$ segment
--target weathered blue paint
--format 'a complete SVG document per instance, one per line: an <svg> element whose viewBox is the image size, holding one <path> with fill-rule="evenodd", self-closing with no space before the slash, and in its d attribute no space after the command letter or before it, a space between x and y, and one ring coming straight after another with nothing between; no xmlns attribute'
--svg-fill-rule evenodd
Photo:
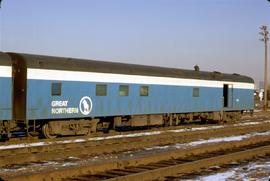
<svg viewBox="0 0 270 181"><path fill-rule="evenodd" d="M11 82L11 78L1 77L0 78L0 120L10 120L12 117L12 99Z"/></svg>
<svg viewBox="0 0 270 181"><path fill-rule="evenodd" d="M254 92L253 90L237 89L233 89L233 109L238 110L249 110L254 109Z"/></svg>
<svg viewBox="0 0 270 181"><path fill-rule="evenodd" d="M223 88L218 88L200 87L200 97L193 97L193 87L181 86L149 85L149 96L140 96L139 93L140 85L133 84L129 86L129 96L119 96L119 85L121 84L111 83L107 84L107 96L95 96L96 83L86 82L74 82L66 81L62 82L62 96L51 96L51 83L56 81L32 80L28 80L27 111L27 119L56 119L93 117L106 116L129 115L149 114L170 113L199 112L220 111L223 107L223 102L222 98L223 94ZM231 92L231 107L223 108L226 110L249 110L253 109L253 90L239 89L233 89ZM80 99L85 96L91 97L92 103L92 112L88 115L84 115L80 112L79 107ZM53 108L78 108L78 113L68 114L51 114ZM52 107L52 101L68 101L66 106Z"/></svg>

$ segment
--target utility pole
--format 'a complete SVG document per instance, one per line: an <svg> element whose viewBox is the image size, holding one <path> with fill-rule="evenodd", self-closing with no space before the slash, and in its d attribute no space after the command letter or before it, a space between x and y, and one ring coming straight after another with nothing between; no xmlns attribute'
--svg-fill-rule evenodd
<svg viewBox="0 0 270 181"><path fill-rule="evenodd" d="M264 101L263 110L266 111L267 111L268 104L267 95L268 84L267 75L267 43L269 39L268 36L267 26L263 25L260 27L261 31L259 34L263 36L262 37L260 40L264 42L265 46L265 57L264 74Z"/></svg>

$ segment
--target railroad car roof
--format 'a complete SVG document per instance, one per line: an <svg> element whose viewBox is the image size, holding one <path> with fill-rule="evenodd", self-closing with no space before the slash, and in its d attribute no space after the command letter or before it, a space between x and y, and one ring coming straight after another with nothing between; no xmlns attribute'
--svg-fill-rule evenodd
<svg viewBox="0 0 270 181"><path fill-rule="evenodd" d="M23 54L18 55L26 60L26 64L28 68L48 69L63 70L77 71L92 72L111 73L120 74L139 75L154 76L162 77L185 78L191 79L212 80L217 80L237 82L241 82L254 83L254 80L250 77L237 74L226 74L218 72L211 72L190 70L152 66L141 65L120 63L112 62L108 62L92 60L77 59L73 58L68 58L48 56L39 55Z"/></svg>
<svg viewBox="0 0 270 181"><path fill-rule="evenodd" d="M6 54L1 52L0 53L0 67L2 65L7 66L11 66L12 65L10 57Z"/></svg>

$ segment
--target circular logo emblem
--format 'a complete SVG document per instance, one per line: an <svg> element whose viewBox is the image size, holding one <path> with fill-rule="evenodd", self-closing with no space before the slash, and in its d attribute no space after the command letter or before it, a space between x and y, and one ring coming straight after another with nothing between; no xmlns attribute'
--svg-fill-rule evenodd
<svg viewBox="0 0 270 181"><path fill-rule="evenodd" d="M91 112L92 108L92 101L90 97L86 96L84 97L80 100L80 102L79 107L80 111L83 115L87 115Z"/></svg>

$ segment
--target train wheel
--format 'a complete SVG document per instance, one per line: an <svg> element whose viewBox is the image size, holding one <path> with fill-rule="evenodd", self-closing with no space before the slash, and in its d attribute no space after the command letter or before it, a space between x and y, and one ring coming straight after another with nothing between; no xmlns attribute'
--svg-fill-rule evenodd
<svg viewBox="0 0 270 181"><path fill-rule="evenodd" d="M203 118L201 118L201 124L206 124L207 122L207 120Z"/></svg>
<svg viewBox="0 0 270 181"><path fill-rule="evenodd" d="M50 132L48 124L44 124L42 127L42 132L44 137L50 139L56 138L56 135L52 135Z"/></svg>

